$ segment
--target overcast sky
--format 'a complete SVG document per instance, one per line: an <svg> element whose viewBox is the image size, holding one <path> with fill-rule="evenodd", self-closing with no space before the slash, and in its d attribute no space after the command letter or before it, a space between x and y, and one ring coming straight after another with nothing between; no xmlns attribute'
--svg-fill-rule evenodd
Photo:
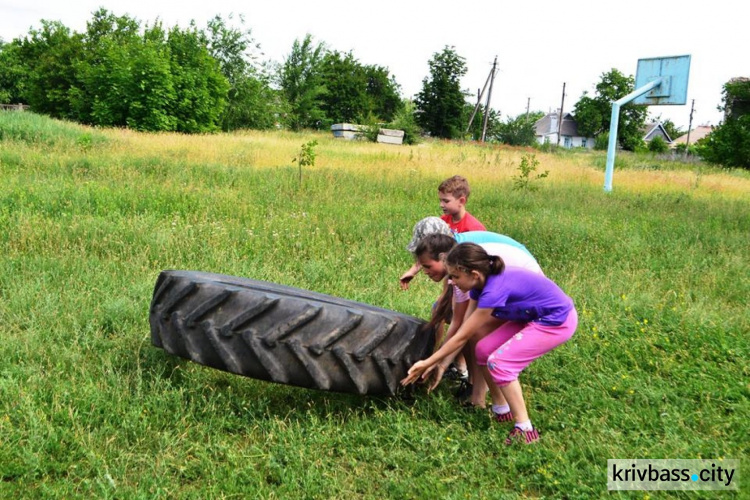
<svg viewBox="0 0 750 500"><path fill-rule="evenodd" d="M76 31L83 32L94 11L102 6L116 15L129 15L147 25L159 18L168 28L176 24L185 27L193 19L200 28L213 16L243 15L266 59L281 62L288 55L295 39L301 39L308 33L334 51L351 52L361 63L385 66L393 73L405 97L412 97L420 90L423 78L429 75L428 60L448 44L466 59L468 71L462 83L473 95L485 84L496 56L498 64L490 105L505 117L523 114L530 101L530 110L551 111L560 107L564 82L566 87L563 109L570 112L585 90L592 94L602 74L614 68L625 74L635 76L638 59L667 56L692 55L686 105L650 107L651 115L673 120L676 125L687 130L692 100L696 101L692 125L719 124L722 85L734 76L750 77L750 31L746 9L741 2L718 0L689 2L633 0L626 2L587 0L487 1L461 2L441 0L360 1L244 0L179 1L131 0L127 2L107 0L0 0L0 37L6 42L27 35L31 27L39 27L41 19L55 20Z"/></svg>

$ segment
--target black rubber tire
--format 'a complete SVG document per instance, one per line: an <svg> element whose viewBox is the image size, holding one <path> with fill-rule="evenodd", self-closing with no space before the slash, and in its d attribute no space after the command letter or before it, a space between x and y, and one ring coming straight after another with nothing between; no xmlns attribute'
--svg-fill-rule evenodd
<svg viewBox="0 0 750 500"><path fill-rule="evenodd" d="M296 288L243 278L202 272L166 270L160 273L155 286L150 309L151 342L169 353L221 370L257 379L321 390L355 394L394 395L399 391L399 383L412 363L429 355L434 346L434 332L425 328L424 320L369 305Z"/></svg>

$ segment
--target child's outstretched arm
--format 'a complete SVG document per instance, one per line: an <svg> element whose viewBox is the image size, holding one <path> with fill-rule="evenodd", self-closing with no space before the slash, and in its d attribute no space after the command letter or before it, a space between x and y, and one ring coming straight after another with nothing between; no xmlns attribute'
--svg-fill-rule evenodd
<svg viewBox="0 0 750 500"><path fill-rule="evenodd" d="M408 290L411 280L418 274L421 269L420 263L415 262L413 266L403 274L400 278L400 286L402 290Z"/></svg>
<svg viewBox="0 0 750 500"><path fill-rule="evenodd" d="M481 327L487 322L492 320L492 308L477 308L475 312L468 317L453 337L448 340L432 355L427 359L417 362L409 369L408 374L401 382L402 385L408 385L415 382L420 379L426 379L435 368L439 362L450 355L455 353L461 349L471 337L473 333Z"/></svg>
<svg viewBox="0 0 750 500"><path fill-rule="evenodd" d="M456 297L454 293L452 303L453 318L442 342L444 343L452 338L469 315L476 307L470 310L469 306L470 302L476 305L475 301L455 302ZM443 374L454 360L459 351L457 351L447 356L436 365L435 369L431 371L430 376L431 377L427 388L429 393L438 386L442 379Z"/></svg>

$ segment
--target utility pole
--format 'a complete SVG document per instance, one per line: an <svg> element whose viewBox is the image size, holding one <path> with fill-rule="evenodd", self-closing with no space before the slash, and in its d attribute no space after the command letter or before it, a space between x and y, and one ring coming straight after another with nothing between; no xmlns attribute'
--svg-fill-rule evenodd
<svg viewBox="0 0 750 500"><path fill-rule="evenodd" d="M528 118L530 106L530 98L531 97L527 98L527 105L525 119L526 123L528 120Z"/></svg>
<svg viewBox="0 0 750 500"><path fill-rule="evenodd" d="M491 76L489 87L485 109L485 113L481 138L481 142L485 141L487 126L490 113L490 103L492 91L497 60L497 55L495 57L490 75Z"/></svg>
<svg viewBox="0 0 750 500"><path fill-rule="evenodd" d="M487 79L481 91L482 92L478 92L478 97L477 102L469 120L465 133L468 134L476 114L481 104L481 100L493 74L489 74Z"/></svg>
<svg viewBox="0 0 750 500"><path fill-rule="evenodd" d="M690 132L692 128L693 115L694 111L694 107L695 99L693 99L692 102L690 115L689 120L689 126L687 134L686 143L685 156L687 159L689 147L690 141Z"/></svg>
<svg viewBox="0 0 750 500"><path fill-rule="evenodd" d="M564 82L563 84L562 99L561 103L559 119L558 123L557 144L558 148L560 144L563 115L563 111L565 95L565 91L566 83Z"/></svg>

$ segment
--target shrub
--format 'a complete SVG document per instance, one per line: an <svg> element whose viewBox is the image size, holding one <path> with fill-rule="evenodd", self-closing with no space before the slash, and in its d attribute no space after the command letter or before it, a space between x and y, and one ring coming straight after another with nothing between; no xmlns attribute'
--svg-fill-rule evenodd
<svg viewBox="0 0 750 500"><path fill-rule="evenodd" d="M608 149L609 137L609 133L604 133L599 135L595 138L594 149L597 150L604 151Z"/></svg>
<svg viewBox="0 0 750 500"><path fill-rule="evenodd" d="M655 136L649 143L648 146L648 150L653 153L665 153L669 150L669 146L663 138L659 136Z"/></svg>
<svg viewBox="0 0 750 500"><path fill-rule="evenodd" d="M403 144L416 144L419 142L421 134L421 130L416 121L414 113L415 109L415 105L410 101L405 101L403 106L396 114L392 122L389 123L388 127L390 128L404 131Z"/></svg>
<svg viewBox="0 0 750 500"><path fill-rule="evenodd" d="M528 155L522 156L520 164L518 168L519 175L513 177L514 189L524 189L533 191L539 188L535 185L532 185L531 182L536 179L541 179L546 177L549 175L549 171L545 171L542 173L532 176L532 175L537 169L540 162L536 159L535 155Z"/></svg>

